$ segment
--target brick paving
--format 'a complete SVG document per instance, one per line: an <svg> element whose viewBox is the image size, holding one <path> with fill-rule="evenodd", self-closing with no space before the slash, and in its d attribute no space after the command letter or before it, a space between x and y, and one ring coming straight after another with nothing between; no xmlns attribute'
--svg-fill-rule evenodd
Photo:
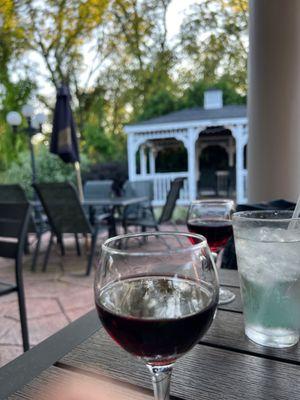
<svg viewBox="0 0 300 400"><path fill-rule="evenodd" d="M47 242L47 235L44 236L42 249L37 266L37 272L31 272L31 255L24 256L23 269L27 313L30 345L34 346L86 313L94 307L93 292L93 273L88 277L83 276L87 263L87 256L84 251L84 240L81 240L82 256L77 256L74 241L71 237L66 239L66 255L62 258L57 248L53 246L46 273L40 272ZM17 298L17 294L13 293L8 295L0 297L0 367L23 353ZM14 282L14 261L0 258L0 281ZM60 267L63 266L64 272Z"/></svg>

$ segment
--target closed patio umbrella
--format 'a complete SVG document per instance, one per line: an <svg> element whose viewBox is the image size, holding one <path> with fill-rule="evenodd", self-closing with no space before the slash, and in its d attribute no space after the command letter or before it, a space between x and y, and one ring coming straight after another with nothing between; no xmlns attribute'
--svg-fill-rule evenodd
<svg viewBox="0 0 300 400"><path fill-rule="evenodd" d="M73 163L75 167L77 179L77 182L80 199L83 200L83 196L82 183L80 171L80 161L77 137L76 134L76 128L70 104L70 93L68 87L63 84L57 91L57 96L53 120L53 127L50 146L50 152L57 155L66 163Z"/></svg>

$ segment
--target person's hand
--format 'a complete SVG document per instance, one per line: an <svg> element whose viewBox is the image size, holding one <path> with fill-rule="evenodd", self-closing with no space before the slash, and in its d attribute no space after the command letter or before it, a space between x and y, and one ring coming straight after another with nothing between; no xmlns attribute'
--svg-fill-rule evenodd
<svg viewBox="0 0 300 400"><path fill-rule="evenodd" d="M103 384L88 378L82 378L82 376L78 375L78 378L73 378L69 380L64 380L58 384L54 386L48 388L47 400L120 400L120 397L115 397L109 390L109 383L107 382Z"/></svg>
<svg viewBox="0 0 300 400"><path fill-rule="evenodd" d="M118 384L109 380L106 378L102 380L97 380L77 374L71 374L74 376L70 379L64 379L45 390L41 391L41 395L48 400L123 400L127 399L142 400L147 400L148 396L132 388L125 384ZM34 400L40 400L41 396L37 396ZM44 396L46 391L46 397ZM148 399L151 399L150 395Z"/></svg>

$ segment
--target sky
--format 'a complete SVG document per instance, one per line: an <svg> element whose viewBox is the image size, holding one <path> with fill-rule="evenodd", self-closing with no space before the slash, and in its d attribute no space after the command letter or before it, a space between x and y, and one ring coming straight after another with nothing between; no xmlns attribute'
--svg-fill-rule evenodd
<svg viewBox="0 0 300 400"><path fill-rule="evenodd" d="M181 23L184 16L184 11L188 9L191 5L196 3L200 3L201 0L172 0L172 1L169 6L167 16L168 38L170 39L179 32L179 28Z"/></svg>

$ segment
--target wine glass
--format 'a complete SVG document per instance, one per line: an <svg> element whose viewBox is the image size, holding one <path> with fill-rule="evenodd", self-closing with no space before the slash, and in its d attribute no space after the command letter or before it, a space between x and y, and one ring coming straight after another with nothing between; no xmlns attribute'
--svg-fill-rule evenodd
<svg viewBox="0 0 300 400"><path fill-rule="evenodd" d="M121 235L107 240L102 246L101 256L95 279L95 302L99 317L104 327L111 337L125 350L144 361L151 373L156 400L168 400L172 367L175 361L193 347L210 327L217 307L219 286L216 268L205 238L196 234L167 232L144 233Z"/></svg>
<svg viewBox="0 0 300 400"><path fill-rule="evenodd" d="M217 265L221 264L222 251L224 248L228 240L233 234L231 217L234 210L234 201L227 199L208 199L206 200L197 200L192 202L189 208L187 219L187 227L190 232L203 235L207 240L209 246L215 258ZM219 304L226 304L232 302L235 298L235 294L228 289L221 287L219 295Z"/></svg>

